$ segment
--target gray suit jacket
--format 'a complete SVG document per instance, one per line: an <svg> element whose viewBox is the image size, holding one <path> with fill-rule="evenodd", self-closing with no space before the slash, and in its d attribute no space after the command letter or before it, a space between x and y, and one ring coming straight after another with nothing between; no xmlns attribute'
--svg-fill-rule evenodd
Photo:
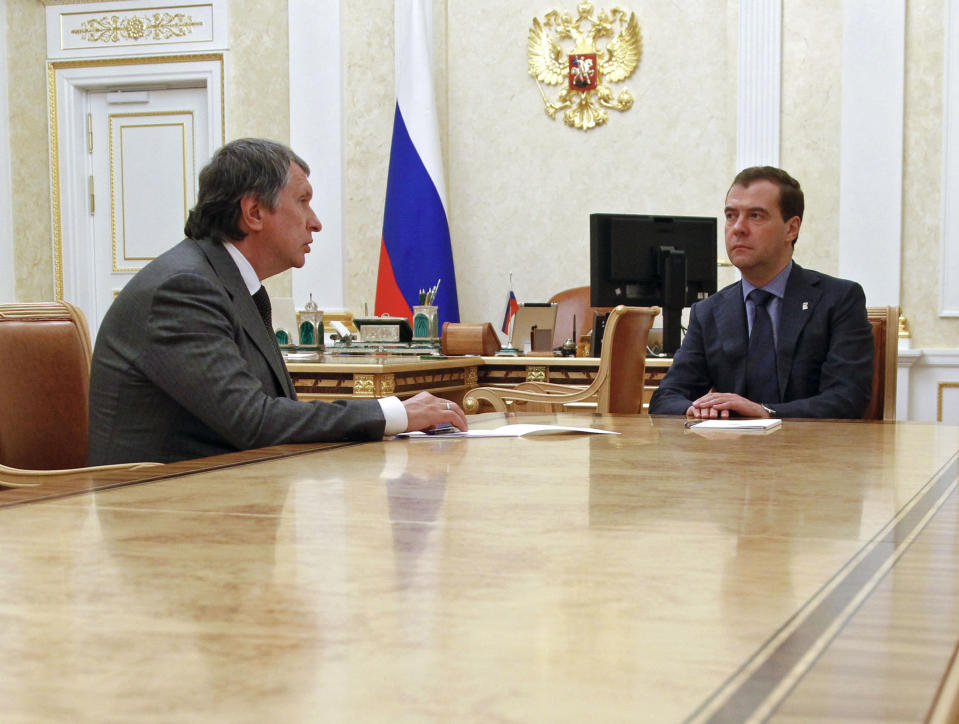
<svg viewBox="0 0 959 724"><path fill-rule="evenodd" d="M277 345L268 332L232 258L220 243L187 239L148 264L126 286L109 309L98 332L91 369L89 463L93 465L137 461L169 462L283 443L377 439L382 437L386 423L377 401L296 402L296 394Z"/></svg>
<svg viewBox="0 0 959 724"><path fill-rule="evenodd" d="M859 284L802 268L794 262L781 306L777 345L777 366L782 402L770 405L780 417L827 418L856 418L862 415L870 399L873 370L873 338L867 315L863 290ZM687 333L664 380L651 399L650 414L684 414L692 401L712 390L745 395L745 365L748 346L748 327L741 281L692 306Z"/></svg>

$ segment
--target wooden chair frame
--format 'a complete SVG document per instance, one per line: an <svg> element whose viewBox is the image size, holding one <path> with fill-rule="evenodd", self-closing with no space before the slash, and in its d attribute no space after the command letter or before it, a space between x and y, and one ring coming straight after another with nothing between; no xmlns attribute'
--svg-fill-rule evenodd
<svg viewBox="0 0 959 724"><path fill-rule="evenodd" d="M645 361L645 345L653 321L660 312L658 307L637 308L619 305L610 312L604 335L604 343L596 376L589 386L571 390L571 386L546 383L524 383L514 388L479 387L467 392L463 401L464 410L468 413L478 412L480 400L487 402L497 411L507 411L506 402L519 401L552 405L561 405L593 399L597 399L597 413L606 415L610 409L611 384L609 384L613 362L613 344L620 319L625 315L646 315L650 323L646 327L646 339L636 341L642 345L641 356ZM644 370L638 370L641 385L644 377ZM641 404L637 414L646 414Z"/></svg>
<svg viewBox="0 0 959 724"><path fill-rule="evenodd" d="M896 420L896 404L898 365L898 335L900 308L896 306L880 306L867 308L867 316L873 327L875 346L873 397L870 402L863 419Z"/></svg>

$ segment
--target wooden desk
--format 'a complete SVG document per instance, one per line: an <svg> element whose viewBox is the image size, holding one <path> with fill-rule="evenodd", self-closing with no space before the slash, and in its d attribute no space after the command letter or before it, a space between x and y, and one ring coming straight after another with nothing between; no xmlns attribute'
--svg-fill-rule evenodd
<svg viewBox="0 0 959 724"><path fill-rule="evenodd" d="M523 382L548 382L556 384L588 385L594 378L600 362L599 358L553 357L482 357L482 365L479 369L478 386L514 385ZM658 386L672 362L671 358L647 358L646 363L646 385Z"/></svg>
<svg viewBox="0 0 959 724"><path fill-rule="evenodd" d="M459 401L464 393L477 385L477 370L481 362L479 357L458 357L424 360L414 356L367 356L323 355L319 362L287 363L299 399L307 400L316 399L329 401L350 398L376 398L394 395L405 398L424 390Z"/></svg>
<svg viewBox="0 0 959 724"><path fill-rule="evenodd" d="M405 356L362 356L324 355L318 363L287 363L299 397L306 400L317 399L329 401L354 397L367 398L394 395L404 398L423 390L459 401L465 392L477 386L513 385L528 381L545 381L561 384L588 385L598 370L600 358L524 357L455 357L426 360ZM646 385L656 387L671 365L671 359L646 359Z"/></svg>
<svg viewBox="0 0 959 724"><path fill-rule="evenodd" d="M0 707L5 721L412 721L740 721L770 715L773 721L921 721L931 707L959 634L959 495L959 428L919 423L792 422L769 435L704 437L671 418L607 417L592 422L623 435L525 439L432 439L352 445L0 509L0 650ZM471 418L487 427L502 424L500 415Z"/></svg>

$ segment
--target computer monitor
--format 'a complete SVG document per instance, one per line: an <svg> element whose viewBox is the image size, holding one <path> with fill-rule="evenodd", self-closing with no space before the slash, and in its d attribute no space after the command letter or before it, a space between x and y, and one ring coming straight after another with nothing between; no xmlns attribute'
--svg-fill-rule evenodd
<svg viewBox="0 0 959 724"><path fill-rule="evenodd" d="M663 350L670 356L681 346L681 309L717 291L717 219L710 217L663 216L595 213L590 215L591 305L595 307L610 307L622 304L632 306L660 306L663 310Z"/></svg>

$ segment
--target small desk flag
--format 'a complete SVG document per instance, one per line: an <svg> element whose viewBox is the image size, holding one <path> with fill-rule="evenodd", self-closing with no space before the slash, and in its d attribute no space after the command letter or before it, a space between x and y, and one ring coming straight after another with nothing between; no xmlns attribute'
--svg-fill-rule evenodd
<svg viewBox="0 0 959 724"><path fill-rule="evenodd" d="M396 54L395 60L396 102L377 281L375 313L412 318L412 307L419 303L419 290L432 288L441 280L435 301L439 327L446 321L459 322L458 302L447 214L446 193L431 70L427 15L423 0L397 0L395 4Z"/></svg>
<svg viewBox="0 0 959 724"><path fill-rule="evenodd" d="M509 334L509 327L510 323L518 309L518 303L512 288L509 293L506 310L502 327L502 331L507 334Z"/></svg>

